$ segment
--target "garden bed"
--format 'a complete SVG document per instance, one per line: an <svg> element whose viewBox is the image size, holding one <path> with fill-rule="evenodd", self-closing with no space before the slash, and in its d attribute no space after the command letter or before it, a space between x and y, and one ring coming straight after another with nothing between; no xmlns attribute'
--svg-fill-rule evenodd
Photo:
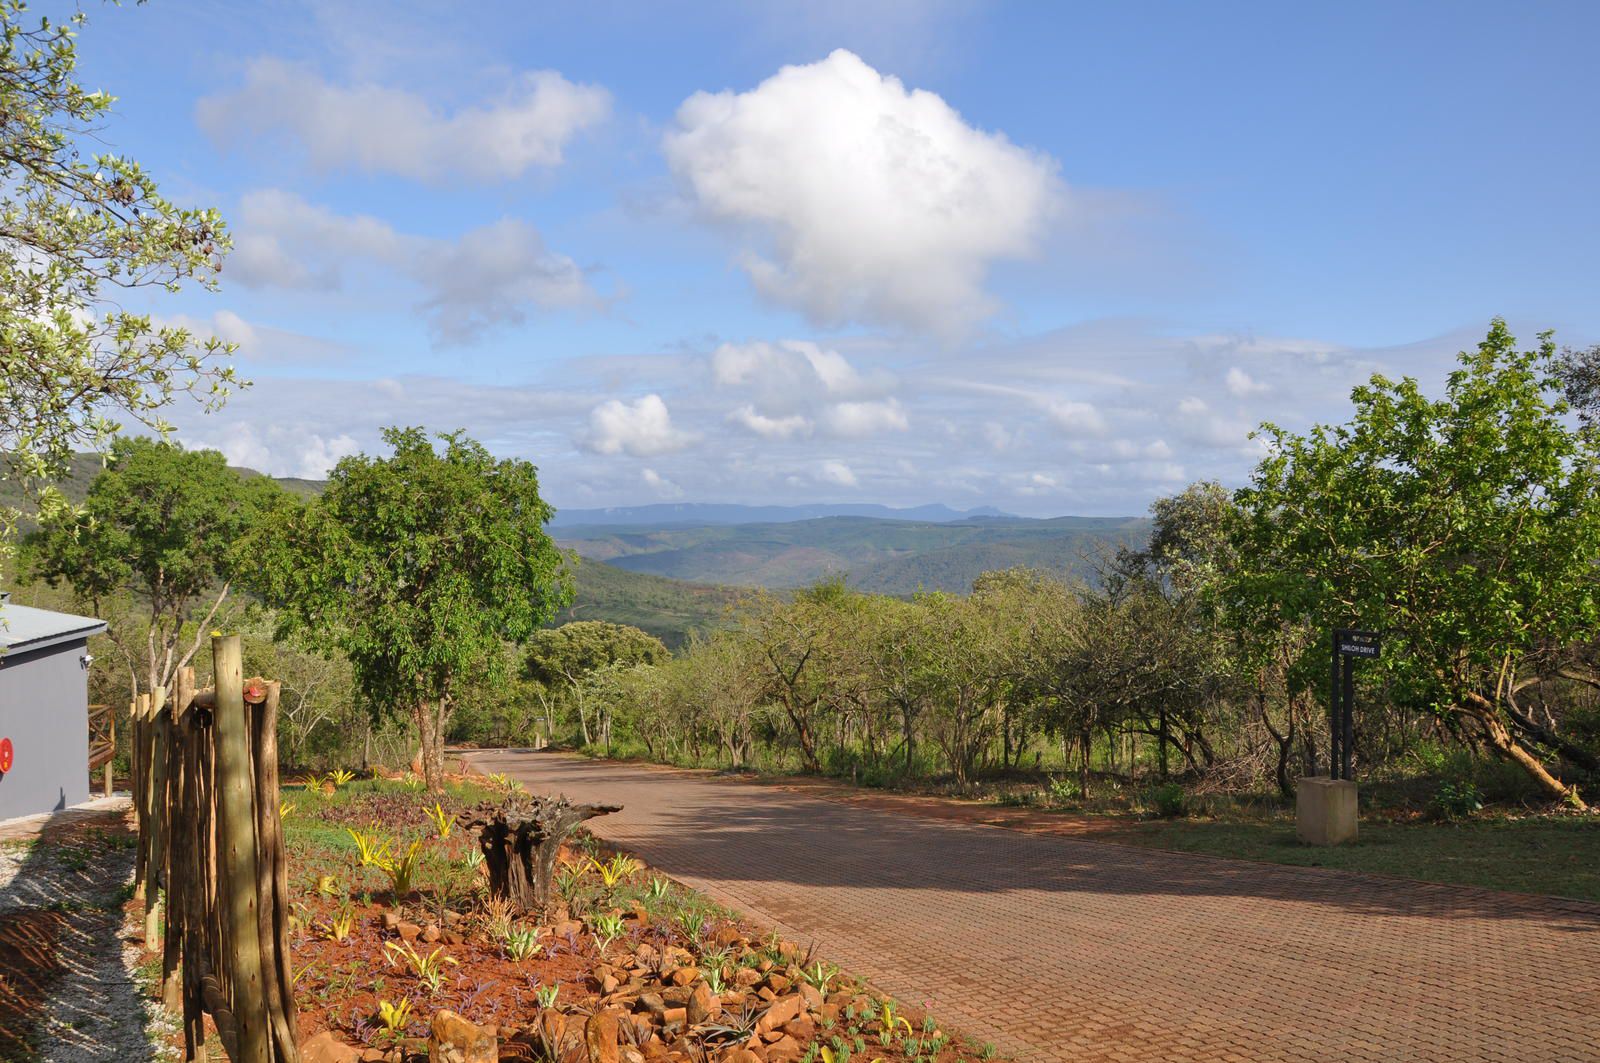
<svg viewBox="0 0 1600 1063"><path fill-rule="evenodd" d="M581 831L561 850L553 908L541 918L520 918L487 895L487 881L473 836L455 822L468 807L503 798L514 783L453 780L442 795L430 796L408 780L323 781L285 790L284 811L295 913L292 938L300 1037L309 1063L427 1059L431 1034L442 1059L453 1045L466 1062L486 1059L610 1063L676 1060L686 1063L965 1063L994 1056L941 1030L933 1019L886 1000L797 943L764 933Z"/></svg>

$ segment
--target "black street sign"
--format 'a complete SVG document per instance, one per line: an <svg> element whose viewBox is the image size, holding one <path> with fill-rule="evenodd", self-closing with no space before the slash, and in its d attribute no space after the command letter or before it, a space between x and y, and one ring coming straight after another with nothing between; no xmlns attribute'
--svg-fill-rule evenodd
<svg viewBox="0 0 1600 1063"><path fill-rule="evenodd" d="M1332 640L1330 698L1330 778L1352 780L1352 752L1354 741L1354 678L1350 658L1377 659L1380 655L1381 643L1379 633L1354 629L1334 629Z"/></svg>
<svg viewBox="0 0 1600 1063"><path fill-rule="evenodd" d="M1338 629L1335 633L1339 653L1344 656L1350 656L1368 658L1376 658L1380 656L1380 635L1374 632L1350 629Z"/></svg>

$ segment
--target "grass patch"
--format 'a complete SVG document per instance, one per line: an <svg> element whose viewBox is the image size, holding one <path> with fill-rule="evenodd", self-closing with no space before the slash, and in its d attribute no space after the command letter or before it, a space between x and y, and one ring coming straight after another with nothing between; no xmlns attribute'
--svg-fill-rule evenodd
<svg viewBox="0 0 1600 1063"><path fill-rule="evenodd" d="M1225 822L1193 820L1135 822L1098 836L1106 840L1177 851L1300 866L1322 867L1425 881L1600 901L1600 818L1554 815L1517 818L1502 817L1450 824L1426 823L1362 822L1358 843L1335 847L1306 846L1297 840L1292 819L1260 822Z"/></svg>

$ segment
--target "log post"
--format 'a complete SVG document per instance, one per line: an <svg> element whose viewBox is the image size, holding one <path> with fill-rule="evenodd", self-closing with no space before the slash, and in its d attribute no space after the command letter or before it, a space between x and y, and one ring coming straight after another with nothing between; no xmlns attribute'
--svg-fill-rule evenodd
<svg viewBox="0 0 1600 1063"><path fill-rule="evenodd" d="M103 766L103 797L110 798L113 794L113 769L116 744L116 735L115 714L111 706L107 706L107 727L108 741L110 748L108 757Z"/></svg>
<svg viewBox="0 0 1600 1063"><path fill-rule="evenodd" d="M162 818L166 825L166 856L165 889L166 925L164 937L162 995L168 1013L179 1014L182 1008L181 947L187 913L187 871L192 861L189 844L190 831L186 816L184 759L188 744L182 722L193 695L193 671L186 668L174 677L174 694L169 712L161 712L167 779L165 807Z"/></svg>
<svg viewBox="0 0 1600 1063"><path fill-rule="evenodd" d="M257 899L258 869L250 729L244 698L240 638L236 635L213 637L216 691L214 729L220 866L219 899L222 909L228 983L238 1050L229 1054L234 1063L268 1063L271 1057Z"/></svg>
<svg viewBox="0 0 1600 1063"><path fill-rule="evenodd" d="M259 690L261 701L251 706L254 729L255 791L258 850L257 886L259 935L268 1012L272 1026L277 1061L297 1061L293 989L288 927L289 901L279 799L278 760L276 737L277 716L281 690L281 683L252 680L247 689Z"/></svg>
<svg viewBox="0 0 1600 1063"><path fill-rule="evenodd" d="M207 925L203 882L207 879L209 818L204 813L204 793L201 782L201 743L210 739L197 722L197 711L190 702L180 703L176 731L183 758L182 801L186 813L178 827L185 839L186 860L176 874L183 882L179 892L183 909L183 935L181 941L182 1002L185 1037L185 1063L206 1063L204 1003L200 983L201 958L206 950ZM193 691L193 670L186 669L186 686ZM169 898L169 909L178 902Z"/></svg>
<svg viewBox="0 0 1600 1063"><path fill-rule="evenodd" d="M135 816L137 837L134 899L142 904L145 900L146 874L146 865L148 857L148 844L146 836L145 773L142 758L144 747L144 730L141 718L141 703L143 696L136 693L129 705L130 729L131 734L130 759L131 801Z"/></svg>
<svg viewBox="0 0 1600 1063"><path fill-rule="evenodd" d="M167 690L160 687L149 695L145 710L149 749L147 764L149 800L146 827L148 838L145 938L146 949L154 951L162 909L161 891L166 885L167 835L170 820L167 784L168 770L167 750L171 737L169 714L164 711Z"/></svg>

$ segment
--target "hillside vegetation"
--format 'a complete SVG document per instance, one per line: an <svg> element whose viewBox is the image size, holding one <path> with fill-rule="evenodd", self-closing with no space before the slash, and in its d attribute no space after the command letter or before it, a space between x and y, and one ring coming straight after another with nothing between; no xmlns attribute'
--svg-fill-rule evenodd
<svg viewBox="0 0 1600 1063"><path fill-rule="evenodd" d="M574 603L555 617L556 625L578 620L602 620L639 627L675 650L683 646L692 631L708 632L727 624L729 612L742 595L732 588L680 581L629 571L594 560L585 560L576 566Z"/></svg>

